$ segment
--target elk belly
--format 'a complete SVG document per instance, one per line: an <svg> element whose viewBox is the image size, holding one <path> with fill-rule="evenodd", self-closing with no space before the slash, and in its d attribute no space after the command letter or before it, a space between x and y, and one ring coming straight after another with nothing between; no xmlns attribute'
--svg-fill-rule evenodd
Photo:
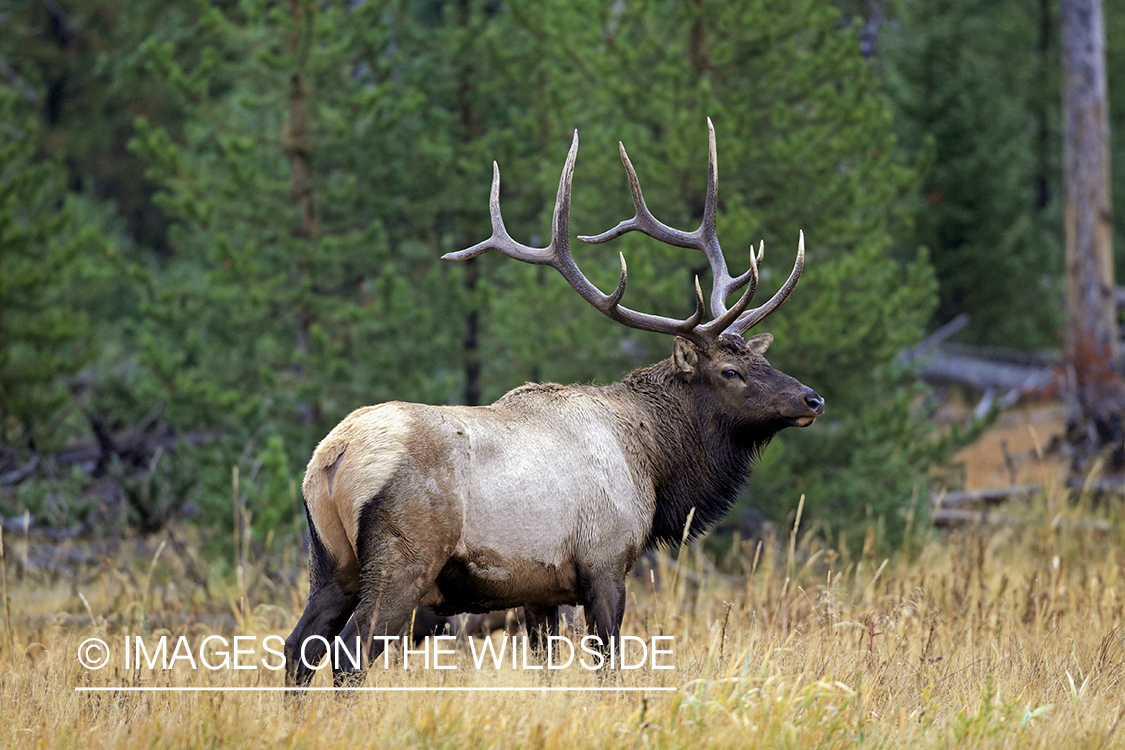
<svg viewBox="0 0 1125 750"><path fill-rule="evenodd" d="M463 554L456 554L448 560L423 603L433 606L439 614L465 612L483 612L520 606L530 603L548 606L580 603L575 564L568 559L557 565L516 558L502 558L494 550L472 549Z"/></svg>

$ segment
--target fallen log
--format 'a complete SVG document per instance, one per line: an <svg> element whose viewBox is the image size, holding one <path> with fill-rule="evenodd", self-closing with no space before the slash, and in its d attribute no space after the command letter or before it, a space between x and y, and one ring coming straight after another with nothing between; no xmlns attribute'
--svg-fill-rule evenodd
<svg viewBox="0 0 1125 750"><path fill-rule="evenodd" d="M176 433L171 431L145 432L133 430L111 435L100 441L95 438L74 441L53 455L52 461L59 466L91 464L103 460L105 456L115 454L140 465L147 465L147 461L157 449L167 452L174 449L178 441L193 446L200 446L222 436L221 432L203 430L184 433Z"/></svg>
<svg viewBox="0 0 1125 750"><path fill-rule="evenodd" d="M896 358L900 363L917 365L918 375L925 381L940 385L951 384L965 386L981 392L990 393L1001 392L1013 395L1012 401L1024 394L1039 390L1053 384L1055 380L1056 357L1038 352L1027 352L991 347L973 347L948 343L950 339L966 327L970 321L968 314L960 314L940 327L913 347L901 351Z"/></svg>
<svg viewBox="0 0 1125 750"><path fill-rule="evenodd" d="M936 508L963 508L979 505L990 507L998 505L1013 497L1026 497L1039 493L1042 488L1038 485L1012 485L1004 487L990 488L978 490L934 493L930 498Z"/></svg>
<svg viewBox="0 0 1125 750"><path fill-rule="evenodd" d="M944 528L959 525L1024 526L1035 524L1037 520L1008 514L999 514L986 511L977 511L952 508L936 508L931 515L931 524L939 528ZM1048 524L1054 529L1065 527L1072 529L1090 530L1100 533L1109 533L1113 528L1113 524L1108 521L1093 519L1074 519L1057 516Z"/></svg>
<svg viewBox="0 0 1125 750"><path fill-rule="evenodd" d="M921 360L918 369L919 376L928 382L936 384L951 384L965 386L981 392L992 391L1013 392L1025 394L1045 389L1055 383L1055 371L1050 368L1007 363L939 350Z"/></svg>
<svg viewBox="0 0 1125 750"><path fill-rule="evenodd" d="M40 461L40 457L37 452L32 454L31 459L24 466L0 475L0 486L7 486L16 485L32 474L39 465Z"/></svg>

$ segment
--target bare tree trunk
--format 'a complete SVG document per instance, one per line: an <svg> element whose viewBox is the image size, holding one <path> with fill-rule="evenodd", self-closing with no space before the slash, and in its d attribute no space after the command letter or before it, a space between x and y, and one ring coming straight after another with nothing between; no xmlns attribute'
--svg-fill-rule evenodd
<svg viewBox="0 0 1125 750"><path fill-rule="evenodd" d="M290 50L295 56L295 66L291 73L286 97L288 108L288 119L286 126L285 148L292 171L290 195L300 213L299 224L291 230L293 236L305 240L311 240L320 234L320 225L317 217L312 178L313 170L311 161L313 146L309 130L307 103L307 86L304 75L311 38L314 8L301 0L290 0L290 13L297 31L288 39ZM306 355L309 349L309 331L312 320L312 312L303 306L298 310L294 334L295 349ZM306 423L317 422L320 416L317 407L299 401L297 411ZM307 271L299 266L298 275L303 278ZM298 365L295 369L298 377L304 377Z"/></svg>
<svg viewBox="0 0 1125 750"><path fill-rule="evenodd" d="M868 0L863 28L860 33L860 49L862 56L866 59L877 58L880 29L884 22L885 11L884 6L884 0Z"/></svg>
<svg viewBox="0 0 1125 750"><path fill-rule="evenodd" d="M1035 103L1037 126L1037 146L1034 208L1038 211L1044 211L1050 203L1051 197L1050 174L1051 144L1051 122L1048 105L1051 75L1055 63L1051 56L1051 39L1053 24L1051 0L1039 0L1039 32L1037 45L1038 59L1038 90Z"/></svg>
<svg viewBox="0 0 1125 750"><path fill-rule="evenodd" d="M1112 246L1112 221L1109 190L1108 111L1105 66L1105 40L1101 0L1061 0L1061 13L1063 80L1064 169L1067 285L1067 357L1075 388L1075 401L1072 406L1070 440L1078 450L1075 467L1081 469L1091 457L1110 447L1116 470L1122 468L1121 421L1125 388L1115 369L1118 353Z"/></svg>
<svg viewBox="0 0 1125 750"><path fill-rule="evenodd" d="M300 222L293 230L293 235L302 238L311 238L319 234L320 228L316 213L313 188L311 157L313 147L309 130L307 106L307 93L304 73L310 41L313 10L300 0L291 0L291 12L294 22L299 25L299 30L290 40L290 47L296 58L296 67L291 71L287 98L288 110L287 137L285 145L292 169L290 193L294 203L300 211Z"/></svg>
<svg viewBox="0 0 1125 750"><path fill-rule="evenodd" d="M463 347L465 379L463 402L469 406L480 405L482 395L480 349L480 310L476 292L480 274L477 258L465 261L464 276L464 288L470 305L466 315L466 328L462 343ZM470 62L466 62L462 72L456 95L459 117L461 124L463 142L467 144L476 136L477 122L472 104L473 71ZM458 0L458 26L462 29L468 29L471 19L471 0ZM464 235L460 247L467 247L475 244L470 235Z"/></svg>

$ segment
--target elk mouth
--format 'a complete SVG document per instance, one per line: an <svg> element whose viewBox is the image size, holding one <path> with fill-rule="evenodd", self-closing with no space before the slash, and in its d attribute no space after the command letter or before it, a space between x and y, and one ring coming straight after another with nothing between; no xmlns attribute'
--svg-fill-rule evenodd
<svg viewBox="0 0 1125 750"><path fill-rule="evenodd" d="M792 416L785 418L789 425L801 428L810 426L818 417L824 413L824 399L811 389L805 387L803 397L803 401L797 409L804 412L799 416Z"/></svg>

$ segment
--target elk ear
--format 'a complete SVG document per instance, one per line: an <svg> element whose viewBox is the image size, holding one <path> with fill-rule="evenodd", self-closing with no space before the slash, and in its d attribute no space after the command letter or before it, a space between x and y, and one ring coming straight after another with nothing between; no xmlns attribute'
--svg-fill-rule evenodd
<svg viewBox="0 0 1125 750"><path fill-rule="evenodd" d="M673 361L677 371L685 380L690 382L694 374L698 360L698 351L694 343L682 337L676 336L674 343Z"/></svg>
<svg viewBox="0 0 1125 750"><path fill-rule="evenodd" d="M744 340L746 345L752 353L762 357L773 342L773 335L769 333L762 333L750 337Z"/></svg>

